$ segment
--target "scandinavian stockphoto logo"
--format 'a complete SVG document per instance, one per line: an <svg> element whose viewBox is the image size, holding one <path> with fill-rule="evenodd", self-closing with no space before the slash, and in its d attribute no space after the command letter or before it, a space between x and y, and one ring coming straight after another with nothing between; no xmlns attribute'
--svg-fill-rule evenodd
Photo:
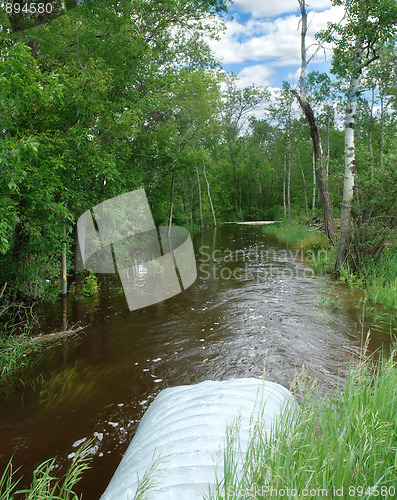
<svg viewBox="0 0 397 500"><path fill-rule="evenodd" d="M97 205L80 216L77 223L77 228L82 267L97 273L114 273L118 271L129 308L132 311L160 302L181 292L193 284L197 277L197 270L192 241L189 233L186 229L176 226L155 226L149 204L144 189L139 189L107 200Z"/></svg>

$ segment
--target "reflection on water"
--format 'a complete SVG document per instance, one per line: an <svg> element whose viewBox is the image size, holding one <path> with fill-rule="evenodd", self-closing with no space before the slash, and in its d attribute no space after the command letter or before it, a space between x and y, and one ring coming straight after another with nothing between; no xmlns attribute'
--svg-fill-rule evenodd
<svg viewBox="0 0 397 500"><path fill-rule="evenodd" d="M338 374L343 377L349 366L351 355L358 356L365 328L360 323L361 312L354 297L328 278L315 276L309 268L272 240L264 237L259 226L228 226L198 234L194 239L198 272L197 281L186 291L164 302L130 312L118 279L114 277L103 278L97 303L68 302L67 319L69 324L79 321L88 326L78 341L66 343L50 353L32 376L33 382L0 404L0 464L3 468L15 449L14 465L25 464L24 472L29 473L38 462L57 455L60 467L67 464L81 440L93 437L95 457L92 470L88 472L79 487L85 500L97 499L106 487L145 410L158 392L165 387L199 382L208 379L226 379L234 377L262 377L264 370L267 379L289 386L295 375L304 365L316 377L324 390L336 386ZM42 311L42 322L48 332L65 326L65 309L61 303ZM389 346L390 339L382 330L372 333L370 349Z"/></svg>

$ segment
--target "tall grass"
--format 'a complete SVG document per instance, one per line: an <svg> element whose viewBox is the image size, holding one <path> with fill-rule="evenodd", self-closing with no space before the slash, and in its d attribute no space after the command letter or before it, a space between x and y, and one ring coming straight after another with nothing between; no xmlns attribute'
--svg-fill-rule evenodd
<svg viewBox="0 0 397 500"><path fill-rule="evenodd" d="M361 263L359 271L354 273L346 266L341 270L339 279L353 290L362 290L369 301L375 305L380 305L389 310L397 310L397 250L395 249L383 255L376 261L369 259ZM329 247L327 239L322 233L310 231L306 226L286 222L279 225L264 226L264 233L272 235L285 242L291 244L313 269L321 273L333 274L336 256L336 248Z"/></svg>
<svg viewBox="0 0 397 500"><path fill-rule="evenodd" d="M259 425L254 428L242 469L238 470L232 465L237 462L236 451L236 432L229 432L225 460L224 480L220 481L207 497L211 499L230 498L270 498L280 496L291 499L309 498L371 498L375 496L383 498L397 498L397 370L394 352L390 358L381 360L376 368L369 359L363 361L356 367L352 367L343 388L322 397L316 390L307 392L297 413L291 419L291 413L282 416L278 425L274 427L270 435L263 432Z"/></svg>
<svg viewBox="0 0 397 500"><path fill-rule="evenodd" d="M268 235L272 235L277 237L279 239L291 243L297 243L301 241L306 238L310 237L313 233L306 226L302 225L294 224L286 222L281 222L283 223L267 225L263 227L263 232Z"/></svg>
<svg viewBox="0 0 397 500"><path fill-rule="evenodd" d="M390 309L397 309L397 251L388 255L382 256L376 264L369 263L363 267L361 274L365 280L368 299L375 304L380 304Z"/></svg>
<svg viewBox="0 0 397 500"><path fill-rule="evenodd" d="M327 274L331 273L334 267L336 255L336 249L329 246L329 242L324 234L316 230L310 230L306 225L289 222L285 222L275 225L264 226L263 230L266 235L271 235L275 237L279 240L292 245L296 252L296 256L302 259L318 272L322 274Z"/></svg>
<svg viewBox="0 0 397 500"><path fill-rule="evenodd" d="M56 460L55 458L46 461L39 465L33 473L33 479L30 488L18 490L16 489L20 479L15 479L15 476L18 471L13 471L11 459L0 480L0 500L12 500L15 498L23 498L26 500L79 500L79 496L73 491L74 486L81 479L83 472L89 468L89 463L91 459L90 450L93 441L89 441L84 444L76 453L71 464L63 478L59 479L55 477L52 473Z"/></svg>

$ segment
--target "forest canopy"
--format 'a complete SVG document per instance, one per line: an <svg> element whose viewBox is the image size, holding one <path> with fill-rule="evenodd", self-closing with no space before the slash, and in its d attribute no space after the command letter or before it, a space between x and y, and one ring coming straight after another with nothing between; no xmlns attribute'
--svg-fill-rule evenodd
<svg viewBox="0 0 397 500"><path fill-rule="evenodd" d="M77 218L85 211L110 197L144 187L157 224L168 224L171 200L173 222L192 229L230 220L272 220L323 217L322 202L319 192L318 162L313 156L310 125L298 108L292 84L286 81L278 91L252 86L242 88L236 76L225 72L211 51L208 40L221 34L228 4L222 0L86 0L82 2L54 2L54 11L45 18L6 13L6 2L0 2L0 282L8 282L8 291L26 299L47 299L59 295L62 254L66 253L69 273L73 273ZM325 40L334 44L333 69L331 74L309 72L305 77L305 98L313 112L323 148L321 181L325 176L333 206L332 217L339 221L346 200L343 193L346 163L344 122L341 118L354 92L355 142L354 175L347 233L340 264L360 265L362 259L379 257L392 243L397 214L396 133L397 88L395 30L397 20L395 2L333 1L346 7L346 27L332 26L319 36L319 43Z"/></svg>

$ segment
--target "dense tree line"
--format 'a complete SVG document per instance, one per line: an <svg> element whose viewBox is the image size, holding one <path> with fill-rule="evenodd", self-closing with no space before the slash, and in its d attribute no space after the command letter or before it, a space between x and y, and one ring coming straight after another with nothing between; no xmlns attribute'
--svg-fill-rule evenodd
<svg viewBox="0 0 397 500"><path fill-rule="evenodd" d="M339 220L342 209L343 248L340 265L348 261L357 266L371 254L375 259L390 242L397 215L396 124L397 97L396 48L393 38L396 21L395 2L345 2L349 21L344 28L332 27L322 35L322 41L332 39L336 45L332 75L313 72L306 75L304 91L296 92L286 81L277 95L259 87L240 88L237 77L222 72L205 39L218 34L223 24L214 16L227 13L224 0L97 0L74 5L65 14L26 30L0 9L0 224L1 282L23 298L43 298L59 293L60 258L66 250L69 273L73 271L77 217L96 204L121 193L144 187L157 224L168 222L172 207L173 222L193 228L228 220L285 219L323 215L318 183L326 179L333 204L332 216ZM346 143L342 116L354 93L354 131L354 180L348 202L344 191ZM313 153L310 124L297 106L297 93L312 109L323 151L321 159Z"/></svg>

